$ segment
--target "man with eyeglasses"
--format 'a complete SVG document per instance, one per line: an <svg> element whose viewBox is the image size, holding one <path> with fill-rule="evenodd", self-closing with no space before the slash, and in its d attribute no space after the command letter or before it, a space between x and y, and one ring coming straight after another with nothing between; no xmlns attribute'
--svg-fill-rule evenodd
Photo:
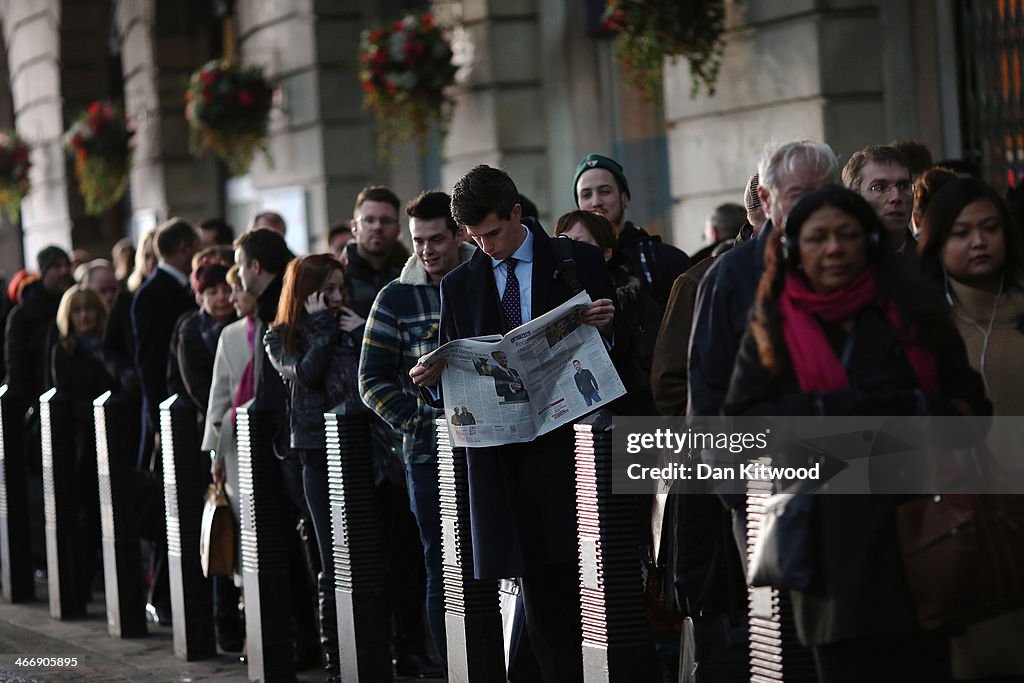
<svg viewBox="0 0 1024 683"><path fill-rule="evenodd" d="M843 169L842 176L844 185L864 197L882 220L888 231L890 247L901 257L910 258L914 253L914 238L910 228L910 221L913 205L913 188L909 165L904 155L893 146L868 146L853 154Z"/></svg>
<svg viewBox="0 0 1024 683"><path fill-rule="evenodd" d="M399 276L401 268L395 265L391 256L396 247L400 231L399 214L400 200L391 189L381 186L364 187L356 199L352 224L353 239L346 245L344 258L346 282L349 298L348 306L365 319L379 291L387 284Z"/></svg>

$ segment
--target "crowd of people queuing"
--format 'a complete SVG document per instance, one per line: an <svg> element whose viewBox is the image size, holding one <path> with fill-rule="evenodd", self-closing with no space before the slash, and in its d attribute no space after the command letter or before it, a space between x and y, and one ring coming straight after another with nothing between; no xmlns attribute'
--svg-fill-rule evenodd
<svg viewBox="0 0 1024 683"><path fill-rule="evenodd" d="M295 524L291 623L297 668L319 659L331 680L340 680L323 412L339 405L370 408L377 513L385 552L396 673L443 676L447 665L435 418L443 416L442 361L426 367L418 359L449 340L510 331L586 290L594 302L581 318L598 329L628 393L607 407L623 415L1019 415L1023 406L1024 365L1015 362L1024 347L1024 248L1016 211L964 163L933 164L926 148L914 141L866 147L841 164L827 144L802 140L769 146L751 168L740 202L716 206L704 228L706 246L691 257L626 219L631 196L625 169L610 156L587 154L572 179L575 206L545 231L534 208L502 170L480 165L458 180L451 193L427 190L404 205L412 253L400 241L403 203L388 187L368 186L356 198L352 220L330 225L323 253L295 256L285 244L286 221L274 212L259 212L239 237L223 220L170 219L132 245L118 242L110 257L73 264L71 255L54 245L38 252L36 273L20 272L9 285L4 359L9 396L24 409L27 456L39 477L38 396L52 386L72 400L79 499L77 580L86 594L96 582L100 527L91 402L108 389L138 412L135 467L155 479L160 471L159 404L172 393L187 398L200 418L212 483L223 483L236 518L239 512L235 412L253 398L277 411L281 428L273 439ZM1011 680L1024 674L1024 612L1012 611L953 633L920 628L895 540L895 496L826 496L814 506L814 585L791 593L797 633L813 656L819 681ZM471 527L476 578L517 580L519 629L507 652L509 681L583 681L571 426L526 443L468 450ZM636 541L644 576L662 680L677 681L680 621L694 620L700 682L747 680L744 501L681 495L645 499ZM224 652L242 651L245 637L238 577L216 577L213 584L217 641ZM157 623L170 622L165 540L160 524L139 518L148 547L148 612ZM576 360L576 385L589 404L602 400L594 377ZM452 423L475 424L469 406L459 406ZM140 511L154 489L139 477Z"/></svg>

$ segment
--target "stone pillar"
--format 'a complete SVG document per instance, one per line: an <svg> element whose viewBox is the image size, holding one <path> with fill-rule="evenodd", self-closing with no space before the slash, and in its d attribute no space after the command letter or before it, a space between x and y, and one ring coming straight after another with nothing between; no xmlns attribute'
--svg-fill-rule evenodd
<svg viewBox="0 0 1024 683"><path fill-rule="evenodd" d="M34 255L44 246L56 244L70 250L72 224L68 200L66 168L62 137L65 128L62 110L60 37L61 3L57 0L25 0L5 3L0 8L0 17L7 54L17 132L32 146L31 192L21 204L24 252L34 268Z"/></svg>
<svg viewBox="0 0 1024 683"><path fill-rule="evenodd" d="M565 206L572 197L553 197L550 189L552 182L547 149L546 105L542 74L546 67L542 60L540 18L537 0L464 0L463 15L468 63L465 68L465 80L458 88L452 131L444 143L445 162L442 171L442 187L449 188L466 172L480 163L505 168L516 182L519 189L540 207Z"/></svg>
<svg viewBox="0 0 1024 683"><path fill-rule="evenodd" d="M217 165L211 155L199 161L190 155L188 124L184 117L184 95L190 73L212 57L209 32L188 26L157 26L157 10L155 0L134 0L117 3L116 25L120 41L126 111L136 127L134 156L130 184L133 232L136 236L172 216L179 215L196 220L221 214L221 176Z"/></svg>
<svg viewBox="0 0 1024 683"><path fill-rule="evenodd" d="M362 110L363 93L357 78L357 61L360 32L387 12L391 3L341 2L334 0L309 0L298 5L257 0L242 1L236 4L239 52L244 63L261 65L280 88L280 105L272 112L269 146L273 159L273 167L259 154L249 172L255 194L249 212L259 208L278 209L278 203L287 197L302 198L304 214L297 221L287 214L289 244L300 251L319 249L329 223L351 218L353 201L361 188L369 184L390 184L390 169L378 162L371 117Z"/></svg>
<svg viewBox="0 0 1024 683"><path fill-rule="evenodd" d="M720 202L741 202L742 190L767 142L811 138L829 143L843 160L865 145L885 143L895 131L888 131L884 66L886 36L877 0L805 0L783 3L761 0L740 3L735 0L727 2L726 49L715 96L690 97L690 71L685 59L666 67L664 82L675 228L674 243L689 251L701 244L705 216ZM910 34L887 36L891 40L911 40Z"/></svg>

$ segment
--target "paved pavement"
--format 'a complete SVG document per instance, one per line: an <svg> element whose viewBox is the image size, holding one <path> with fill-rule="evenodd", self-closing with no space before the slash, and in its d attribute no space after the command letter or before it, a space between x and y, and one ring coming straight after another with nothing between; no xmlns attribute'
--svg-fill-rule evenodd
<svg viewBox="0 0 1024 683"><path fill-rule="evenodd" d="M87 617L71 621L56 621L49 616L45 584L37 584L37 595L44 596L35 602L14 605L0 601L0 683L48 683L57 681L156 682L218 681L243 683L247 681L247 667L237 656L222 654L214 658L193 662L186 662L173 656L173 637L171 628L148 624L149 636L136 639L115 639L108 636L102 598L89 604ZM319 683L325 680L322 672L314 669L298 673L297 680L301 683ZM19 666L15 663L21 657L43 659L41 663ZM61 667L59 659L68 660L77 659L74 666L65 661Z"/></svg>

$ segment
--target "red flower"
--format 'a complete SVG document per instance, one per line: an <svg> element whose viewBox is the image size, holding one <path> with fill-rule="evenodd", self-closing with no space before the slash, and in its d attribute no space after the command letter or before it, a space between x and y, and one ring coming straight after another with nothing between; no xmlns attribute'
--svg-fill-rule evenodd
<svg viewBox="0 0 1024 683"><path fill-rule="evenodd" d="M402 30L403 28L403 22L400 20L398 20L394 22L393 26L393 30L398 31Z"/></svg>
<svg viewBox="0 0 1024 683"><path fill-rule="evenodd" d="M74 147L79 148L83 146L83 140L80 134L76 134L71 138L71 143Z"/></svg>
<svg viewBox="0 0 1024 683"><path fill-rule="evenodd" d="M238 102L244 107L252 107L256 102L256 98L253 92L249 90L241 90L238 94Z"/></svg>
<svg viewBox="0 0 1024 683"><path fill-rule="evenodd" d="M375 91L375 86L370 80L365 80L361 83L363 88L367 93L371 93Z"/></svg>
<svg viewBox="0 0 1024 683"><path fill-rule="evenodd" d="M99 101L95 101L89 105L87 110L90 117L95 117L99 115L101 110L101 104Z"/></svg>
<svg viewBox="0 0 1024 683"><path fill-rule="evenodd" d="M200 94L201 101L205 103L210 101L211 97L211 89L208 87L203 87Z"/></svg>
<svg viewBox="0 0 1024 683"><path fill-rule="evenodd" d="M386 84L386 88L389 93L393 93L397 90L397 86L391 81L387 81Z"/></svg>
<svg viewBox="0 0 1024 683"><path fill-rule="evenodd" d="M217 70L211 70L209 71L204 71L199 74L199 79L202 84L206 86L209 86L215 83L218 77L219 73Z"/></svg>
<svg viewBox="0 0 1024 683"><path fill-rule="evenodd" d="M386 35L386 31L383 29L376 29L370 33L370 41L373 43L379 43Z"/></svg>

